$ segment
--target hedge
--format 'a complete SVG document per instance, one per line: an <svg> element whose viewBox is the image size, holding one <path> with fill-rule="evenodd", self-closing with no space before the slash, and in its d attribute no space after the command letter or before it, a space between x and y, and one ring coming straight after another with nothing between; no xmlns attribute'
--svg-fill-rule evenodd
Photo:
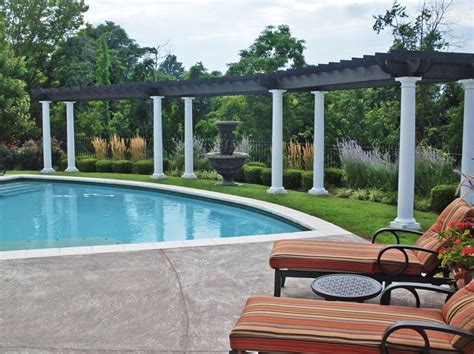
<svg viewBox="0 0 474 354"><path fill-rule="evenodd" d="M96 172L96 165L97 159L93 158L88 158L86 159L80 159L76 161L77 167L81 172Z"/></svg>
<svg viewBox="0 0 474 354"><path fill-rule="evenodd" d="M344 170L337 168L326 168L325 171L324 181L326 186L333 185L331 186L340 187L344 186L344 176L345 178ZM303 171L302 174L302 188L305 190L310 190L313 186L313 171Z"/></svg>
<svg viewBox="0 0 474 354"><path fill-rule="evenodd" d="M133 165L132 169L133 173L139 174L150 175L153 173L154 169L154 164L153 160L149 159L147 160L142 160L134 162Z"/></svg>
<svg viewBox="0 0 474 354"><path fill-rule="evenodd" d="M288 189L297 189L301 188L302 184L302 171L300 170L293 169L283 170L283 186Z"/></svg>
<svg viewBox="0 0 474 354"><path fill-rule="evenodd" d="M248 183L257 184L261 184L261 172L263 169L263 167L253 166L244 165L243 167L244 177L246 182Z"/></svg>
<svg viewBox="0 0 474 354"><path fill-rule="evenodd" d="M265 168L268 166L265 163L261 162L249 162L244 165L248 166L257 167L261 167Z"/></svg>
<svg viewBox="0 0 474 354"><path fill-rule="evenodd" d="M260 179L262 184L264 185L271 186L271 168L263 168L261 171Z"/></svg>
<svg viewBox="0 0 474 354"><path fill-rule="evenodd" d="M432 188L431 193L431 209L440 212L444 210L456 197L456 193L457 185L439 185Z"/></svg>
<svg viewBox="0 0 474 354"><path fill-rule="evenodd" d="M309 191L313 186L313 172L309 171L303 171L302 174L302 189L305 191Z"/></svg>
<svg viewBox="0 0 474 354"><path fill-rule="evenodd" d="M117 160L112 162L112 169L114 173L132 173L133 163L132 161L124 160Z"/></svg>
<svg viewBox="0 0 474 354"><path fill-rule="evenodd" d="M113 172L113 161L109 160L98 160L96 163L96 171L105 173L108 172Z"/></svg>

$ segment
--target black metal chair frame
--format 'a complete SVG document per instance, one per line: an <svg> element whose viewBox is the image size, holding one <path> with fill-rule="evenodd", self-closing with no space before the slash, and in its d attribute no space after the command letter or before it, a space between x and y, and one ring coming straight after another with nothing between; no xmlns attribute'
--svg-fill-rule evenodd
<svg viewBox="0 0 474 354"><path fill-rule="evenodd" d="M377 236L385 232L391 233L396 239L397 244L388 245L381 249L378 255L377 262L379 269L383 271L377 274L355 273L364 275L374 279L388 286L393 282L405 282L426 283L438 285L451 284L453 280L449 276L449 270L438 267L431 272L425 275L404 275L403 273L409 265L407 250L420 251L438 255L438 252L433 250L411 245L404 245L400 244L400 238L398 234L399 232L421 235L424 233L417 231L404 229L386 228L382 228L376 232L372 238L372 243L375 243ZM285 286L286 277L307 278L316 278L323 275L341 273L346 272L322 271L314 271L283 269L275 269L274 288L274 296L280 297L281 293L281 288ZM383 259L383 254L390 250L398 250L403 254L405 262L395 271L388 271L384 266ZM443 277L433 277L439 273L443 273Z"/></svg>
<svg viewBox="0 0 474 354"><path fill-rule="evenodd" d="M4 176L6 173L6 168L2 165L0 165L0 176Z"/></svg>

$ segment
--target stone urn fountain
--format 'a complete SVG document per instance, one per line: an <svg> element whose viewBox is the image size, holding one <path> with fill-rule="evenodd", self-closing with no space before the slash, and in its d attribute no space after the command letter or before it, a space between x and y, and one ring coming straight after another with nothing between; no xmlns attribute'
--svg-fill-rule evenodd
<svg viewBox="0 0 474 354"><path fill-rule="evenodd" d="M239 123L235 121L220 121L216 123L219 131L220 141L220 152L211 152L207 154L208 159L213 167L223 178L222 185L238 185L233 178L242 166L248 154L239 152L234 152L235 148L235 138L234 131Z"/></svg>

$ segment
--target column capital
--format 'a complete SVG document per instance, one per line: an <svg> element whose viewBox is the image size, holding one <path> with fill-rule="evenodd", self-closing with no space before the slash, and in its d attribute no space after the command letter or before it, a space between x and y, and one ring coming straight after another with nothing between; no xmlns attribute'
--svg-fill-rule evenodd
<svg viewBox="0 0 474 354"><path fill-rule="evenodd" d="M462 79L464 80L459 80L458 82L463 85L464 89L466 90L470 89L474 89L474 79Z"/></svg>
<svg viewBox="0 0 474 354"><path fill-rule="evenodd" d="M63 101L63 103L65 103L67 105L71 105L77 102L73 101Z"/></svg>
<svg viewBox="0 0 474 354"><path fill-rule="evenodd" d="M158 100L156 99L160 100L164 98L166 96L151 96L149 97L153 100Z"/></svg>
<svg viewBox="0 0 474 354"><path fill-rule="evenodd" d="M279 94L281 95L287 91L288 90L278 89L272 89L268 91L273 94Z"/></svg>
<svg viewBox="0 0 474 354"><path fill-rule="evenodd" d="M402 87L415 87L417 81L419 81L423 78L421 77L416 77L407 76L403 77L398 77L394 79L399 82L400 82Z"/></svg>
<svg viewBox="0 0 474 354"><path fill-rule="evenodd" d="M195 97L191 97L185 96L187 97L182 97L183 100L188 101L193 101L191 100L195 99Z"/></svg>
<svg viewBox="0 0 474 354"><path fill-rule="evenodd" d="M311 95L312 94L316 96L319 96L324 97L325 94L329 92L327 91L311 91Z"/></svg>
<svg viewBox="0 0 474 354"><path fill-rule="evenodd" d="M53 101L38 101L42 104L49 104Z"/></svg>

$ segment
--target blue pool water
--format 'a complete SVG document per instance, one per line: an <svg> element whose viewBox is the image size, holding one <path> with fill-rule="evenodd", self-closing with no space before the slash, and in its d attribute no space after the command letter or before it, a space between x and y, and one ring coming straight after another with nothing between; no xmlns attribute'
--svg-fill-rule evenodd
<svg viewBox="0 0 474 354"><path fill-rule="evenodd" d="M180 195L147 190L87 184L27 181L0 184L0 251L9 250L60 247L84 246L121 243L125 244L254 235L295 232L303 228L278 218L252 210L226 204Z"/></svg>

